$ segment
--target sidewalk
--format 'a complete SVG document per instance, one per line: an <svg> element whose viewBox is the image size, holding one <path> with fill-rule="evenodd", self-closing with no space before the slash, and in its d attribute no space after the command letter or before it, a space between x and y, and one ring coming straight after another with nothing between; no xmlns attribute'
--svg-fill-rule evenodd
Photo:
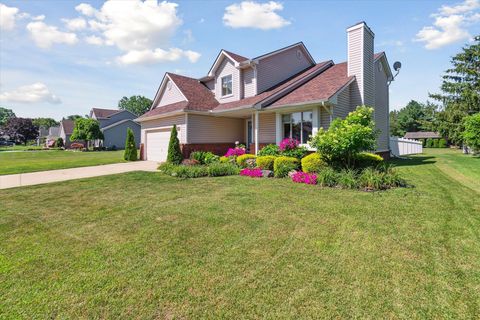
<svg viewBox="0 0 480 320"><path fill-rule="evenodd" d="M153 161L135 161L137 162L121 163L104 165L55 170L36 172L19 174L5 175L0 176L0 189L4 189L32 185L63 181L100 176L122 173L136 171L156 171L158 163Z"/></svg>

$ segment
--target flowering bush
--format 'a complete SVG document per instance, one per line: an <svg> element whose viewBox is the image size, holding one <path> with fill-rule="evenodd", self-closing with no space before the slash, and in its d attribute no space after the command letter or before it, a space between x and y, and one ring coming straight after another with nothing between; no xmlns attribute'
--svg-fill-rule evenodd
<svg viewBox="0 0 480 320"><path fill-rule="evenodd" d="M297 148L299 144L299 141L295 139L290 138L286 138L282 140L279 147L282 152L288 150L292 150Z"/></svg>
<svg viewBox="0 0 480 320"><path fill-rule="evenodd" d="M227 157L234 157L239 156L245 154L245 148L240 147L237 147L233 148L229 148L227 152L224 156Z"/></svg>
<svg viewBox="0 0 480 320"><path fill-rule="evenodd" d="M250 168L245 168L240 171L240 175L244 176L248 176L253 178L255 177L260 178L263 176L262 171L261 169L257 168L252 169Z"/></svg>
<svg viewBox="0 0 480 320"><path fill-rule="evenodd" d="M311 185L317 184L317 175L312 173L309 173L301 172L300 171L295 173L292 176L292 181L298 183L313 184Z"/></svg>

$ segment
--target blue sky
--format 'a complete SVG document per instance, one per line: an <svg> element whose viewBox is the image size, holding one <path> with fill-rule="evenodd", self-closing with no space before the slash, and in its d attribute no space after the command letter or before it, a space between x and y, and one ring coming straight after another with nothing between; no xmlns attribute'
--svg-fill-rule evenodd
<svg viewBox="0 0 480 320"><path fill-rule="evenodd" d="M346 28L359 21L366 21L375 34L375 51L386 51L390 64L397 60L402 62L403 68L391 87L390 109L398 109L412 99L426 101L429 92L437 92L443 71L449 67L450 57L459 51L475 35L480 33L480 0L442 1L227 1L173 1L165 2L132 0L110 1L20 1L0 0L0 105L12 108L19 117L51 117L58 119L71 114L87 114L92 107L116 108L118 100L123 96L142 95L153 98L164 73L168 71L195 77L204 76L221 48L249 57L253 57L302 40L317 62L330 59L339 62L346 61Z"/></svg>

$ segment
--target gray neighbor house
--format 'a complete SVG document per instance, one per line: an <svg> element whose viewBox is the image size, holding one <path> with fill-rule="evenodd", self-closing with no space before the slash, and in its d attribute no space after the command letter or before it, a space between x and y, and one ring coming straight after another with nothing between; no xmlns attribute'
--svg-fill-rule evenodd
<svg viewBox="0 0 480 320"><path fill-rule="evenodd" d="M140 141L140 124L134 121L137 117L136 115L126 110L105 109L97 108L92 108L89 115L93 119L98 120L100 124L100 128L104 135L104 139L103 142L98 141L94 144L97 146L103 145L103 147L109 148L124 149L125 145L127 129L129 128L133 131L137 148L139 147Z"/></svg>

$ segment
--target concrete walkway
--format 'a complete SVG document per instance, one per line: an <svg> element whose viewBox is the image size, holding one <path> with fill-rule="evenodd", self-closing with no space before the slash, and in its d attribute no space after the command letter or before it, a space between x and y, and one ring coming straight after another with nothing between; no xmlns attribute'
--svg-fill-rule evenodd
<svg viewBox="0 0 480 320"><path fill-rule="evenodd" d="M107 175L136 171L156 171L159 163L152 161L138 161L134 162L122 163L94 166L84 167L66 169L45 171L19 174L5 175L0 176L0 189L3 189L54 182L85 178Z"/></svg>

